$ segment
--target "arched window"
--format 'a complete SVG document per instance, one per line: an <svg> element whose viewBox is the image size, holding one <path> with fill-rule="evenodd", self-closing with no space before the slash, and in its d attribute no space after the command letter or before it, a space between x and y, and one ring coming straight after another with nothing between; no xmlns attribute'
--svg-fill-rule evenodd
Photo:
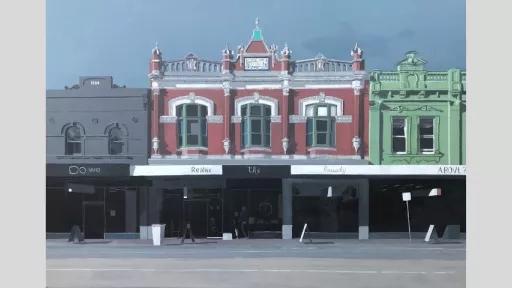
<svg viewBox="0 0 512 288"><path fill-rule="evenodd" d="M335 105L324 103L320 103L318 104L313 104L307 105L305 113L307 117L307 146L312 147L331 147L335 146L335 128L337 107Z"/></svg>
<svg viewBox="0 0 512 288"><path fill-rule="evenodd" d="M242 147L270 147L270 133L271 111L271 107L270 105L255 103L249 103L241 106L241 112L242 120L241 124L242 136Z"/></svg>
<svg viewBox="0 0 512 288"><path fill-rule="evenodd" d="M126 136L122 129L118 126L115 126L109 130L109 154L112 155L124 154L126 151Z"/></svg>
<svg viewBox="0 0 512 288"><path fill-rule="evenodd" d="M179 147L207 147L207 125L206 121L207 111L207 106L198 104L190 104L188 103L177 106L176 114L178 118L177 129L179 143Z"/></svg>
<svg viewBox="0 0 512 288"><path fill-rule="evenodd" d="M80 127L76 124L71 125L73 126L68 127L65 131L65 155L81 155L82 153L82 144L83 136L81 131L81 127Z"/></svg>

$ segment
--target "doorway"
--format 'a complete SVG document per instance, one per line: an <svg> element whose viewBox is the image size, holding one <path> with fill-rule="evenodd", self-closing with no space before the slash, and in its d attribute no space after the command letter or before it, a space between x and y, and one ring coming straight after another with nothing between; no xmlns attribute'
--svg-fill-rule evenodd
<svg viewBox="0 0 512 288"><path fill-rule="evenodd" d="M82 205L83 221L83 231L85 239L104 239L105 227L105 207L104 202L100 201L84 201Z"/></svg>

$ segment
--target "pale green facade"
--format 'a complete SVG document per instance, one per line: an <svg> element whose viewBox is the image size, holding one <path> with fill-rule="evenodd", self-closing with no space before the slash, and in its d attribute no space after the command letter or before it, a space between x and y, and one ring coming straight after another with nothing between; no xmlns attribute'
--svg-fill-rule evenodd
<svg viewBox="0 0 512 288"><path fill-rule="evenodd" d="M396 71L391 72L375 71L370 74L370 98L369 117L370 161L374 164L403 164L420 165L424 164L465 165L466 159L465 147L466 129L466 72L459 69L452 69L440 72L426 71L424 67L425 61L417 57L415 51L407 52L405 59L399 62ZM433 123L431 130L420 129L420 118L422 128L427 123ZM428 143L429 151L425 153L425 143ZM433 130L433 135L429 132L427 137L425 132ZM420 137L422 141L420 150ZM424 140L429 138L434 140Z"/></svg>

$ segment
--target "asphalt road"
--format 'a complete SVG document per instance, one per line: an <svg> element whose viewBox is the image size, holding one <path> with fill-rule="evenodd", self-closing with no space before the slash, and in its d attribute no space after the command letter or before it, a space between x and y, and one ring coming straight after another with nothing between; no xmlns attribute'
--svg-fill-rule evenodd
<svg viewBox="0 0 512 288"><path fill-rule="evenodd" d="M428 244L415 239L412 244L407 240L317 240L310 244L302 244L295 240L241 240L225 241L199 240L197 244L180 245L177 240L166 239L161 246L155 247L148 241L135 240L93 241L83 244L71 244L61 240L47 240L47 287L266 287L465 287L465 242Z"/></svg>

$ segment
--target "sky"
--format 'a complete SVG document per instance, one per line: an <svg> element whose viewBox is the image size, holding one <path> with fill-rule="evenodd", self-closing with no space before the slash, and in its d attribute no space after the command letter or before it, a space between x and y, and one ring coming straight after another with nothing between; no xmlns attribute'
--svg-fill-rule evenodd
<svg viewBox="0 0 512 288"><path fill-rule="evenodd" d="M234 51L239 44L248 45L257 16L264 40L269 45L275 43L281 51L286 42L294 59L314 58L319 52L330 58L351 60L350 51L356 42L363 51L367 70L395 70L397 62L403 58L405 52L415 50L422 59L427 60L427 70L446 70L450 68L466 69L466 35L465 0L275 0L181 0L46 0L46 89L59 89L77 84L79 76L113 76L116 84L134 88L149 87L147 75L151 51L157 41L164 59L183 59L187 53L192 52L202 59L221 60L221 50L227 46Z"/></svg>

